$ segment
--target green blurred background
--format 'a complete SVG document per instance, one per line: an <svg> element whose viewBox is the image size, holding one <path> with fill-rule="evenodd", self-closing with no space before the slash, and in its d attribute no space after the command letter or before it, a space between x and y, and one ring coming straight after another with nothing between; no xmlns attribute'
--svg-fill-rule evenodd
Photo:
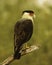
<svg viewBox="0 0 52 65"><path fill-rule="evenodd" d="M14 36L13 33L14 35L14 26L18 19L19 20L21 18L21 14L23 10L28 10L26 9L30 10L29 9L34 11L36 15L36 17L34 21L34 31L31 39L28 43L28 45L34 45L32 44L39 45L41 46L39 50L35 51L31 52L33 53L28 54L25 56L21 57L21 58L18 62L17 60L11 63L10 65L52 65L52 0L0 0L0 63L9 56L14 53L13 49L14 45L13 46L14 40L13 41Z"/></svg>

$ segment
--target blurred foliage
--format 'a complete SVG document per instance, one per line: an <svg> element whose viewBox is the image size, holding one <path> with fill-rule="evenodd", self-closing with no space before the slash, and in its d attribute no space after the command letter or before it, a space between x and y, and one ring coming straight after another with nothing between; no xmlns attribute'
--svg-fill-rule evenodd
<svg viewBox="0 0 52 65"><path fill-rule="evenodd" d="M28 45L37 44L35 45L40 45L41 46L39 50L33 52L23 57L18 61L15 61L9 65L18 65L16 64L21 65L21 64L24 65L52 65L52 6L51 6L47 4L46 3L45 7L39 7L35 5L35 1L37 0L0 0L0 63L9 56L13 53L15 53L13 51L13 47L14 39L13 41L14 34L13 36L14 32L14 26L18 19L19 20L21 18L21 14L23 10L29 9L34 11L36 15L36 19L34 21L34 31L31 39L28 43Z"/></svg>

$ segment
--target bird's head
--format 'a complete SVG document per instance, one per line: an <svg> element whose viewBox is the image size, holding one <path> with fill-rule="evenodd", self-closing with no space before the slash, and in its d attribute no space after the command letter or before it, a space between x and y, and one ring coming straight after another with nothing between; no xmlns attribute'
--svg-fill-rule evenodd
<svg viewBox="0 0 52 65"><path fill-rule="evenodd" d="M22 12L22 18L25 18L32 19L36 17L34 13L34 11L30 10L26 10Z"/></svg>

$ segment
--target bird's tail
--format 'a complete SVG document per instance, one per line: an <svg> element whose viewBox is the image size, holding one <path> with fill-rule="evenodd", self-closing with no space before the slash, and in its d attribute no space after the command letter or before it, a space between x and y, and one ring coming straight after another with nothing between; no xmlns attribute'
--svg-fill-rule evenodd
<svg viewBox="0 0 52 65"><path fill-rule="evenodd" d="M14 59L20 59L21 55L21 53L15 53L14 55Z"/></svg>
<svg viewBox="0 0 52 65"><path fill-rule="evenodd" d="M21 45L19 45L17 49L18 50L13 51L15 52L14 55L14 59L20 59L21 57L21 52L20 54L21 47L20 49Z"/></svg>

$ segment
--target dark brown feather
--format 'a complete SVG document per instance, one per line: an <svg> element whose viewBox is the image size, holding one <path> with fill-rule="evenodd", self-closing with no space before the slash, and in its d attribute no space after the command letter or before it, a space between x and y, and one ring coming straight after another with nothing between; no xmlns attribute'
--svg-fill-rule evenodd
<svg viewBox="0 0 52 65"><path fill-rule="evenodd" d="M28 19L26 19L18 21L15 25L14 32L14 53L15 51L14 56L18 56L17 55L21 49L22 45L29 40L30 40L31 37L33 32L33 25L32 21Z"/></svg>

